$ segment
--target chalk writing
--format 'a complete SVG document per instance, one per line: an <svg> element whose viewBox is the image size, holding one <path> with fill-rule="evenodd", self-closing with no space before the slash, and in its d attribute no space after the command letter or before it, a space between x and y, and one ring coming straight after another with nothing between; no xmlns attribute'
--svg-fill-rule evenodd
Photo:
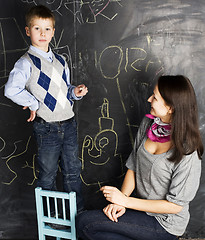
<svg viewBox="0 0 205 240"><path fill-rule="evenodd" d="M105 48L101 53L100 51L99 58L98 58L96 50L94 54L95 58L95 66L97 67L99 66L100 71L103 77L107 79L114 79L119 76L122 71L128 72L129 67L135 71L138 72L142 71L147 72L149 71L149 67L154 64L158 66L160 64L161 66L157 68L162 69L162 64L159 58L155 57L154 59L150 58L149 60L148 56L147 51L144 49L136 47L132 47L123 49L122 47L113 45L115 46L109 46ZM111 61L112 63L112 67L111 67L107 64ZM125 57L124 66L122 66L123 60Z"/></svg>

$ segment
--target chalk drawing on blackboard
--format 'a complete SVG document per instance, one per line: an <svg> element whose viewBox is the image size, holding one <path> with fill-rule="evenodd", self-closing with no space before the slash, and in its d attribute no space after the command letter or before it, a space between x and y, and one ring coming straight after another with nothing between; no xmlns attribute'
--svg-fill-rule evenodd
<svg viewBox="0 0 205 240"><path fill-rule="evenodd" d="M9 185L11 185L15 180L18 176L17 171L11 167L11 162L16 161L17 161L17 158L27 153L30 144L31 136L29 136L29 137L26 144L25 149L21 152L17 154L14 153L16 152L17 148L17 142L22 142L20 141L15 142L15 150L13 152L14 154L10 155L6 157L1 158L4 159L6 159L5 164L8 170L7 178L8 177L10 178L9 181L3 181L2 184ZM24 167L26 166L30 168L27 161L23 164L22 168L26 168ZM36 176L34 173L34 180ZM35 166L35 164L32 165ZM6 158L8 157L8 159Z"/></svg>
<svg viewBox="0 0 205 240"><path fill-rule="evenodd" d="M109 79L115 79L120 74L122 61L123 59L123 51L121 47L119 46L108 46L100 53L99 60L99 65L100 71L103 77ZM115 59L115 61L112 61L113 67L112 66L112 71L108 72L109 68L104 68L103 70L103 64L101 64L107 56L111 57ZM114 72L113 70L114 68Z"/></svg>
<svg viewBox="0 0 205 240"><path fill-rule="evenodd" d="M154 74L154 78L163 72L164 68L162 63L158 56L150 56L148 53L153 42L152 38L149 35L145 36L145 40L147 48L146 50L140 47L126 47L115 45L108 46L101 51L100 53L94 52L94 56L95 66L100 72L103 78L110 80L115 80L123 111L126 119L130 140L133 147L134 143L134 139L133 135L132 128L136 128L139 126L131 125L126 109L126 105L123 99L123 95L121 90L120 81L122 73L126 73L130 71L139 73L140 72L148 73L151 68L156 68ZM149 88L149 84L146 82L140 82L140 85L147 89ZM112 62L112 66L110 66L110 62Z"/></svg>
<svg viewBox="0 0 205 240"><path fill-rule="evenodd" d="M82 168L81 178L83 182L86 186L90 186L97 185L101 188L101 184L105 184L107 182L112 178L120 178L124 174L123 169L123 163L122 159L121 154L117 153L118 143L118 136L114 129L114 119L110 117L109 112L109 101L105 98L101 107L101 114L102 116L98 118L99 132L93 137L89 136L91 135L86 135L83 141L81 154ZM93 171L91 173L90 169L92 167Z"/></svg>
<svg viewBox="0 0 205 240"><path fill-rule="evenodd" d="M19 27L15 18L0 18L0 36L1 34L0 43L0 63L1 67L0 72L0 79L8 77L8 75L13 66L15 62L14 58L15 59L18 59L26 50L28 47L28 45ZM18 42L15 40L18 39ZM10 29L8 32L8 28ZM12 47L15 46L15 48Z"/></svg>
<svg viewBox="0 0 205 240"><path fill-rule="evenodd" d="M118 14L115 9L113 5L113 4L117 4L121 7L122 7L121 2L121 0L90 0L78 1L72 0L74 1L68 1L64 4L67 9L72 13L78 22L79 24L88 23L92 24L97 22L97 17L100 16L107 19L107 20L112 21Z"/></svg>
<svg viewBox="0 0 205 240"><path fill-rule="evenodd" d="M117 87L120 98L121 103L123 110L124 113L126 117L126 120L129 132L129 135L132 146L134 146L134 139L133 134L131 128L132 127L129 120L126 109L123 99L121 90L119 80L120 79L116 78Z"/></svg>
<svg viewBox="0 0 205 240"><path fill-rule="evenodd" d="M40 5L42 4L47 7L52 11L54 11L61 15L62 15L60 11L58 10L62 7L63 1L64 0L21 0L22 2L32 4L30 3L34 3L36 5Z"/></svg>
<svg viewBox="0 0 205 240"><path fill-rule="evenodd" d="M144 71L144 72L148 72L149 68L151 65L156 64L160 65L159 69L156 72L157 75L159 71L162 71L163 67L161 60L157 56L152 59L153 58L148 58L148 54L146 50L142 48L138 47L127 47L124 49L120 46L116 45L112 45L103 49L100 53L98 58L96 50L95 53L95 66L97 69L98 65L102 76L107 79L114 79L119 76L119 74L123 71L128 72L128 66L137 72ZM110 58L112 63L112 68L107 67L106 63L110 62L108 61ZM147 40L148 48L150 47L150 41L151 41L149 36L146 37ZM124 60L124 66L121 65Z"/></svg>
<svg viewBox="0 0 205 240"><path fill-rule="evenodd" d="M51 43L50 43L52 50L59 54L63 55L64 56L66 61L68 64L70 72L70 77L72 82L73 76L73 64L72 60L71 53L70 49L68 45L61 45L61 42L63 38L64 30L62 30L58 40L57 41L56 36L54 36Z"/></svg>
<svg viewBox="0 0 205 240"><path fill-rule="evenodd" d="M121 7L122 7L121 2L121 0L88 0L84 1L84 7L88 6L91 14L87 14L87 15L85 18L85 22L88 23L96 23L97 21L97 17L100 16L110 21L112 21L118 14L116 11L115 6L114 8L113 4L117 4ZM81 13L84 15L84 12Z"/></svg>
<svg viewBox="0 0 205 240"><path fill-rule="evenodd" d="M49 0L43 1L45 0L20 0L25 3L38 5L42 4L49 8L52 12L55 12L62 16L63 14L61 10L65 7L74 17L75 20L80 24L88 23L92 24L97 22L97 17L100 16L110 21L111 21L117 17L118 13L117 11L116 13L116 9L113 5L113 4L117 4L118 6L122 7L121 0L68 0L64 2L62 1L64 0L52 0L54 1Z"/></svg>
<svg viewBox="0 0 205 240"><path fill-rule="evenodd" d="M0 151L1 153L4 149L6 145L6 144L3 138L1 136L0 138L1 143L0 146Z"/></svg>
<svg viewBox="0 0 205 240"><path fill-rule="evenodd" d="M11 153L7 156L3 156L0 158L4 159L8 159L9 158L16 152L17 148L17 144L20 142L22 142L22 140L21 140L14 142L14 150L11 152L13 153ZM4 150L6 145L6 143L3 139L3 138L0 137L3 143L3 146L1 150L0 151L0 152Z"/></svg>
<svg viewBox="0 0 205 240"><path fill-rule="evenodd" d="M122 64L124 56L122 47L118 46L108 46L100 53L99 58L100 59L97 59L97 55L95 52L95 66L99 65L99 68L102 75L105 79L111 79L116 81L117 89L119 94L122 107L126 118L127 124L129 131L130 140L132 144L133 147L134 143L134 139L131 128L132 127L129 120L126 109L122 94L120 85L119 78L118 78L122 70ZM126 48L125 61L126 59L124 68L125 72L127 72L128 64L136 71L140 71L142 70L135 66L139 61L142 61L146 59L147 55L146 51L144 49L140 48L132 48L130 49ZM129 62L129 58L128 51L131 51L129 50L134 51L133 50L140 53L140 57L135 58L130 64ZM111 71L107 71L111 68L106 68L103 63L107 61L105 60L109 58L112 62L112 67Z"/></svg>
<svg viewBox="0 0 205 240"><path fill-rule="evenodd" d="M65 8L70 12L71 12L74 17L74 22L76 22L76 19L79 24L83 24L84 22L82 14L82 10L81 10L84 3L82 2L84 1L68 1L64 3Z"/></svg>
<svg viewBox="0 0 205 240"><path fill-rule="evenodd" d="M21 140L18 141L14 142L14 148L12 152L7 156L2 156L1 159L2 159L4 163L4 159L5 160L5 164L7 167L9 173L11 173L11 178L10 184L7 184L10 182L3 182L3 184L9 185L11 185L14 181L18 175L17 175L16 171L12 170L9 163L12 158L17 157L22 155L25 151L23 153L17 154L15 155L18 149L18 144L24 142ZM31 182L28 182L27 185L33 185L35 181L36 179L37 181L37 173L40 172L36 169L35 165L36 161L36 154L33 155L32 164L29 164L27 159L22 167L23 168L27 168L32 169L33 175ZM6 146L6 142L0 136L0 140L1 140L3 145L0 150L1 153L5 148ZM30 137L29 140L30 142ZM9 175L8 173L7 176ZM27 144L28 146L28 143Z"/></svg>
<svg viewBox="0 0 205 240"><path fill-rule="evenodd" d="M37 175L39 172L40 171L36 169L36 163L35 165L36 161L36 154L34 154L33 157L32 161L32 165L29 165L28 161L25 161L25 165L21 168L28 168L32 169L33 177L32 181L27 183L27 185L34 185L35 181L38 179Z"/></svg>

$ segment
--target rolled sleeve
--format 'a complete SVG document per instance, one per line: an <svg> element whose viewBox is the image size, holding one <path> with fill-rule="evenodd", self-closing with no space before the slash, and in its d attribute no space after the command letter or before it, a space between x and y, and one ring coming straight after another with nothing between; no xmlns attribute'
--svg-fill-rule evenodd
<svg viewBox="0 0 205 240"><path fill-rule="evenodd" d="M136 172L136 164L134 151L132 151L128 159L127 158L126 166L127 168L135 172Z"/></svg>
<svg viewBox="0 0 205 240"><path fill-rule="evenodd" d="M189 204L190 200L191 202L195 196L199 186L201 173L201 161L198 157L198 155L196 151L191 154L184 157L181 161L176 167L173 173L172 181L170 185L169 192L166 196L166 199L169 201L179 205L182 206Z"/></svg>

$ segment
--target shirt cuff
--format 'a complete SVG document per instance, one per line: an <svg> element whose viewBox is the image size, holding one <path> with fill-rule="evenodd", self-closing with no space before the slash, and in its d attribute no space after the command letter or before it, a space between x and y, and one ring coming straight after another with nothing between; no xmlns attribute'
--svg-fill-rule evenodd
<svg viewBox="0 0 205 240"><path fill-rule="evenodd" d="M30 110L33 111L37 111L39 108L39 102L37 101L30 106L29 107Z"/></svg>
<svg viewBox="0 0 205 240"><path fill-rule="evenodd" d="M83 96L77 97L74 92L75 86L72 86L71 95L72 99L76 100L80 100L84 97L81 97Z"/></svg>

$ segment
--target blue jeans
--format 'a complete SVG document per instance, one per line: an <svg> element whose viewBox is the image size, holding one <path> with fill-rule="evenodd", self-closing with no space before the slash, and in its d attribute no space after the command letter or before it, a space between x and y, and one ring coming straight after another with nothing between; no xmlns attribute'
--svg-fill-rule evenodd
<svg viewBox="0 0 205 240"><path fill-rule="evenodd" d="M77 207L78 211L82 211L83 207L83 202L81 190L81 186L82 184L80 176L81 170L81 162L78 157L78 148L77 127L76 120L73 118L68 121L61 123L57 122L53 123L41 122L34 121L33 127L34 129L34 134L37 140L38 154L39 175L38 178L37 186L41 187L46 190L56 190L56 180L57 172L60 165L63 176L63 187L64 191L68 193L72 191L76 192L77 198Z"/></svg>
<svg viewBox="0 0 205 240"><path fill-rule="evenodd" d="M176 240L177 236L172 235L167 232L158 222L155 217L147 215L145 212L135 211L137 210L131 210L127 209L125 214L119 218L117 223L110 220L107 217L101 210L91 210L85 211L81 213L77 216L76 223L77 230L79 237L85 240L146 240Z"/></svg>

